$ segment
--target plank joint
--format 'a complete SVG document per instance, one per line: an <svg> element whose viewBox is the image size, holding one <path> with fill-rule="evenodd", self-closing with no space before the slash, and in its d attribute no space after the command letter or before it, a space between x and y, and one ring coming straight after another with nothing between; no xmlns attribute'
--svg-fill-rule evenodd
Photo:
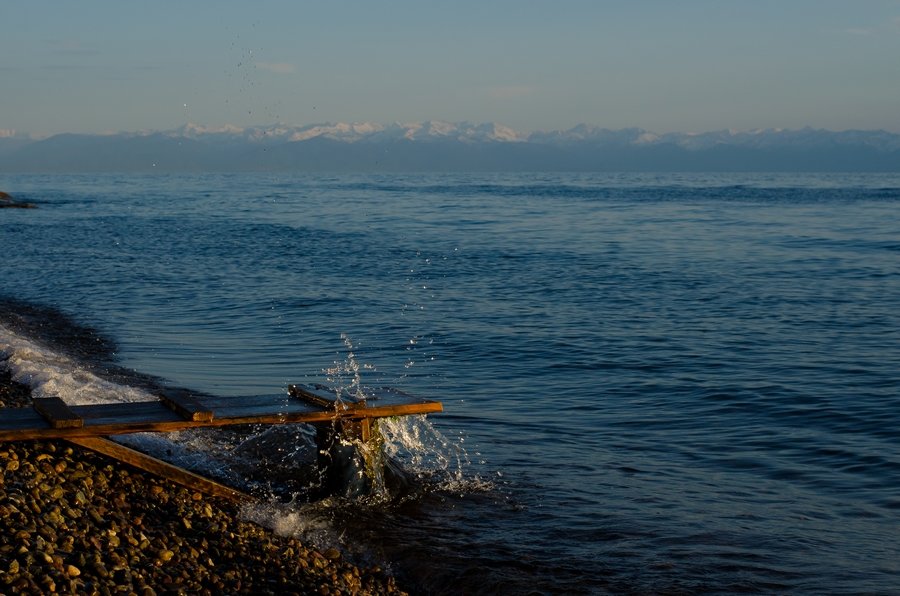
<svg viewBox="0 0 900 596"><path fill-rule="evenodd" d="M33 407L54 429L75 428L79 428L83 427L84 421L79 415L72 411L66 403L60 398L55 397L37 398L33 398Z"/></svg>
<svg viewBox="0 0 900 596"><path fill-rule="evenodd" d="M181 394L169 393L160 396L160 400L164 405L178 414L186 420L198 422L208 422L212 421L214 415L213 411L205 407L195 398L188 394Z"/></svg>

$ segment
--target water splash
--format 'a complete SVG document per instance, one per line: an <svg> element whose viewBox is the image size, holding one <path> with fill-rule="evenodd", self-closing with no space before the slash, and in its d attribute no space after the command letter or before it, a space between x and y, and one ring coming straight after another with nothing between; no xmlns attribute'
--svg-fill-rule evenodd
<svg viewBox="0 0 900 596"><path fill-rule="evenodd" d="M281 535L294 537L318 549L337 547L364 561L376 555L370 548L381 552L380 536L386 536L397 515L410 503L435 503L430 495L437 495L441 502L446 494L458 496L475 493L488 493L496 488L495 483L473 474L469 456L461 442L445 436L423 415L379 419L379 429L383 438L382 453L387 470L399 470L409 482L398 492L396 485L389 487L383 482L379 484L380 490L354 496L336 495L310 503L297 498L287 502L268 501L244 505L241 517L268 528ZM378 564L385 566L386 562L379 559Z"/></svg>
<svg viewBox="0 0 900 596"><path fill-rule="evenodd" d="M461 438L454 441L441 434L425 416L402 416L378 420L377 424L382 440L376 445L341 442L350 454L355 449L361 458L377 457L381 464L375 467L376 476L368 479L369 489L365 495L356 494L354 498L364 498L374 503L407 497L411 490L448 490L454 492L463 492L487 490L493 487L493 483L471 475L472 463ZM380 392L363 384L363 371L376 370L373 365L360 362L356 353L357 347L346 333L341 333L341 339L347 351L343 361L335 361L332 367L323 369L339 401L345 396L354 400L375 398ZM366 467L356 460L348 466L361 477ZM414 350L422 338L417 335L410 339L406 349ZM410 487L410 483L418 483L419 487ZM410 358L406 368L414 364ZM378 449L380 453L372 454L372 449Z"/></svg>
<svg viewBox="0 0 900 596"><path fill-rule="evenodd" d="M472 463L468 453L462 443L462 439L455 441L445 436L423 415L383 418L379 423L379 428L384 438L384 450L386 458L398 464L420 482L426 490L442 490L455 493L480 492L494 488L494 483L472 473Z"/></svg>
<svg viewBox="0 0 900 596"><path fill-rule="evenodd" d="M322 370L335 391L337 400L342 402L342 396L346 395L354 401L366 398L362 383L362 370L375 370L374 366L366 363L360 364L356 357L355 348L351 339L346 333L341 333L341 339L347 350L347 355L343 361L335 361L333 366Z"/></svg>
<svg viewBox="0 0 900 596"><path fill-rule="evenodd" d="M336 531L328 512L319 505L313 504L267 502L260 501L243 505L241 509L241 518L267 528L279 535L300 539L303 543L318 549L323 550L334 547L339 549L343 546L342 536Z"/></svg>

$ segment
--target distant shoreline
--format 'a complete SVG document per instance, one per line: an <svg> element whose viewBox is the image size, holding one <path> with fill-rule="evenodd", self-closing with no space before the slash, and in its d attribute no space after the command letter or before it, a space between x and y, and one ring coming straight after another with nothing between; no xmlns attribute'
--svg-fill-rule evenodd
<svg viewBox="0 0 900 596"><path fill-rule="evenodd" d="M409 124L338 123L303 126L275 125L271 126L208 128L188 124L174 130L109 134L60 134L38 140L25 137L0 138L0 173L145 172L601 172L900 172L900 134L882 130L856 130L778 129L657 134L640 128L614 130L582 124L568 130L522 134L496 123L471 124L433 121Z"/></svg>

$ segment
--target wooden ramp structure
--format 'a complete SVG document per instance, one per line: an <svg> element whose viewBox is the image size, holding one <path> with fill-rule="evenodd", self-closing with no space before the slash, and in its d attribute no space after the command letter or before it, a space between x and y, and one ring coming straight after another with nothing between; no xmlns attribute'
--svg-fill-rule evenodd
<svg viewBox="0 0 900 596"><path fill-rule="evenodd" d="M286 395L245 396L229 397L199 395L181 390L166 391L157 401L83 405L69 405L57 397L33 398L33 408L0 409L0 442L26 440L64 439L202 492L238 501L252 498L242 492L110 440L110 436L144 432L168 432L189 429L222 427L235 425L305 423L314 425L317 431L318 463L324 478L331 474L340 444L354 444L363 447L362 459L367 467L367 473L378 473L370 467L378 466L381 443L376 421L381 418L442 412L441 402L420 399L392 389L376 390L364 399L337 395L335 391L323 386L290 385Z"/></svg>

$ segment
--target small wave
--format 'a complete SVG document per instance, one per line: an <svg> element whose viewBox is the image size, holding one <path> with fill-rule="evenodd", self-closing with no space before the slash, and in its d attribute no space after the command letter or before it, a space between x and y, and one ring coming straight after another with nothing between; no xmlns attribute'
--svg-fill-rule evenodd
<svg viewBox="0 0 900 596"><path fill-rule="evenodd" d="M145 390L109 381L96 375L84 364L73 358L16 333L0 323L0 353L3 359L2 365L10 372L13 380L28 386L36 397L57 396L71 405L79 405L147 401L156 400L154 396Z"/></svg>

